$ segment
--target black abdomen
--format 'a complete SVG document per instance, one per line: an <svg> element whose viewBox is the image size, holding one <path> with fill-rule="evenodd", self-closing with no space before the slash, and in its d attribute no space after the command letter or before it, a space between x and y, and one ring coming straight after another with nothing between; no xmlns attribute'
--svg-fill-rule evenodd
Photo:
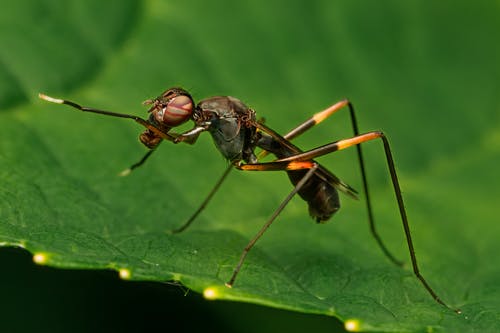
<svg viewBox="0 0 500 333"><path fill-rule="evenodd" d="M319 178L317 175L313 175L304 185L298 193L308 204L310 216L318 223L323 223L330 219L333 214L340 208L340 203L338 193L336 189L328 183ZM308 170L298 170L296 171L287 171L290 181L295 185L303 178L307 171Z"/></svg>
<svg viewBox="0 0 500 333"><path fill-rule="evenodd" d="M341 207L337 190L324 178L320 178L320 175L330 174L327 170L320 166L316 172L304 185L298 192L299 196L308 203L309 211L310 215L316 222L321 223L325 222L330 219L333 214ZM285 158L294 155L301 150L288 142L288 147L269 136L263 135L259 141L258 146L272 153L278 158ZM291 171L287 171L290 180L294 186L304 177L308 170L295 170Z"/></svg>

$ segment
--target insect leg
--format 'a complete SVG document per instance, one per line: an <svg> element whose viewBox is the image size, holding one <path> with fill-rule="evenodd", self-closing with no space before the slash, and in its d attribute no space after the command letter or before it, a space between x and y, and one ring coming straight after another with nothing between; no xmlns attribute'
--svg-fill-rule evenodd
<svg viewBox="0 0 500 333"><path fill-rule="evenodd" d="M357 129L357 126L354 114L354 110L351 103L347 100L343 100L334 104L326 109L319 112L315 114L310 118L293 129L283 137L288 140L290 140L302 134L314 126L320 123L347 105L349 107L351 120L353 125ZM358 130L355 130L355 135Z"/></svg>
<svg viewBox="0 0 500 333"><path fill-rule="evenodd" d="M145 154L140 161L134 164L130 167L126 169L119 173L120 176L126 176L132 172L136 168L140 166L145 163L145 162L158 147L161 142L161 140ZM186 133L181 134L175 133L168 133L174 138L173 142L176 143L181 142L193 145L196 141L200 133L196 133L193 135L186 135Z"/></svg>
<svg viewBox="0 0 500 333"><path fill-rule="evenodd" d="M314 163L310 159L340 150L359 145L365 142L377 139L382 140L387 163L403 226L409 251L411 261L414 274L433 298L438 303L458 313L462 312L458 309L453 309L441 300L420 272L417 261L406 212L399 182L397 175L393 158L388 140L382 131L378 131L369 132L346 139L341 140L301 153L266 163L260 163L255 165L247 164L238 167L243 170L257 170L264 167L268 170L278 170L275 168L291 168L300 167L301 163L304 167L308 163Z"/></svg>
<svg viewBox="0 0 500 333"><path fill-rule="evenodd" d="M233 165L230 164L209 193L205 199L195 212L183 225L178 228L171 231L173 233L179 233L185 230L196 218L207 205L212 198L220 187L225 179L233 168Z"/></svg>
<svg viewBox="0 0 500 333"><path fill-rule="evenodd" d="M152 154L156 149L159 146L157 146L153 149L148 150L144 156L137 162L132 165L128 168L119 173L119 176L126 176L130 174L133 170L142 165L146 162L146 161Z"/></svg>
<svg viewBox="0 0 500 333"><path fill-rule="evenodd" d="M54 98L41 93L39 93L39 98L53 103L60 104L65 104L84 112L88 112L100 114L115 117L132 119L143 126L147 128L163 139L170 141L174 141L176 137L164 131L159 128L145 120L135 115L125 114L113 112L82 106L74 102L67 100Z"/></svg>
<svg viewBox="0 0 500 333"><path fill-rule="evenodd" d="M353 104L347 100L343 100L336 103L324 110L317 113L282 137L272 130L264 125L260 126L261 130L271 135L275 139L283 144L283 139L290 140L297 137L329 117L346 106L348 107L351 120L351 124L354 136L359 136L359 131ZM376 228L374 216L369 192L365 166L361 145L356 145L357 154L359 163L366 206L370 231L372 235L385 255L395 264L399 266L403 266L403 262L397 259L388 249L383 242ZM268 152L264 151L259 154L259 158L266 156Z"/></svg>
<svg viewBox="0 0 500 333"><path fill-rule="evenodd" d="M247 245L244 249L230 279L226 284L227 287L232 287L238 274L245 259L248 253L258 240L270 226L276 218L281 212L293 197L311 177L319 166L314 162L309 170L304 176L296 185L294 188L287 196L264 225L252 239ZM261 171L266 171L264 166L261 165L262 168Z"/></svg>

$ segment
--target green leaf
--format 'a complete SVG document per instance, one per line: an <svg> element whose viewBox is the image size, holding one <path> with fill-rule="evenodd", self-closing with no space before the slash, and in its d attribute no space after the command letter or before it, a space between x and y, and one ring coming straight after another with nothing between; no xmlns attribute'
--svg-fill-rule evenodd
<svg viewBox="0 0 500 333"><path fill-rule="evenodd" d="M175 280L200 293L211 287L218 299L237 300L308 313L331 315L345 321L355 319L362 331L498 331L500 267L491 254L499 251L498 199L500 184L496 166L500 163L499 75L499 5L488 1L401 2L319 1L303 3L277 2L129 1L103 3L98 1L22 1L6 4L0 15L0 110L0 245L25 247L42 264L65 268L115 269L130 273L129 279L160 281ZM189 89L197 100L217 94L237 96L258 112L274 130L284 133L317 111L347 96L354 103L362 130L384 129L392 144L422 274L445 302L464 311L461 317L437 304L413 275L380 144L367 142L365 151L378 228L389 248L408 263L405 269L396 268L383 255L368 231L364 203L342 198L343 209L326 225L313 224L304 202L295 197L249 255L232 290L224 287L244 247L292 188L283 173L234 173L192 227L180 235L170 235L168 231L181 225L198 206L227 166L206 135L193 146L164 143L145 165L124 178L117 173L140 159L146 150L135 139L143 129L128 120L86 114L37 100L38 91L98 108L145 115L141 102L176 84ZM295 141L306 149L351 135L347 112L341 112ZM319 159L322 163L355 188L361 189L354 151L345 151Z"/></svg>

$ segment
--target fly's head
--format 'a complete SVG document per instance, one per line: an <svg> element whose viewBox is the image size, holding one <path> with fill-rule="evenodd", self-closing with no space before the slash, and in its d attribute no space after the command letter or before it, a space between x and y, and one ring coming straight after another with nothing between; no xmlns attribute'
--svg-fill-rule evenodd
<svg viewBox="0 0 500 333"><path fill-rule="evenodd" d="M190 119L193 113L194 105L193 99L188 92L181 88L170 88L156 98L151 100L147 100L142 103L145 105L152 105L148 112L153 116L155 121L161 126L169 128L178 126Z"/></svg>
<svg viewBox="0 0 500 333"><path fill-rule="evenodd" d="M143 104L152 106L148 111L150 114L149 121L153 123L158 127L167 132L173 127L179 126L192 118L194 107L194 103L190 94L182 88L175 87L167 90L158 97L144 101ZM163 140L150 130L147 130L138 137L142 143L149 148L154 148Z"/></svg>

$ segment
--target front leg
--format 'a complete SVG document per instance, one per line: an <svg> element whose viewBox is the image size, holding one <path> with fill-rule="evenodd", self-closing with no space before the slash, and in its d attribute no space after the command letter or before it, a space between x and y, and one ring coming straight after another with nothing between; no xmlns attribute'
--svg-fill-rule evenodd
<svg viewBox="0 0 500 333"><path fill-rule="evenodd" d="M156 136L152 131L146 130L140 137L140 141L144 144L149 148L148 152L137 162L128 168L119 173L120 176L126 176L130 174L133 170L140 166L144 164L164 139ZM200 134L190 136L188 135L182 136L188 132L180 134L178 133L168 131L168 133L172 138L171 142L176 143L183 142L189 144L194 144L199 135Z"/></svg>
<svg viewBox="0 0 500 333"><path fill-rule="evenodd" d="M194 144L201 133L207 130L207 127L201 126L197 126L192 129L183 133L180 134L172 141L177 144L177 143L184 142L190 144Z"/></svg>

